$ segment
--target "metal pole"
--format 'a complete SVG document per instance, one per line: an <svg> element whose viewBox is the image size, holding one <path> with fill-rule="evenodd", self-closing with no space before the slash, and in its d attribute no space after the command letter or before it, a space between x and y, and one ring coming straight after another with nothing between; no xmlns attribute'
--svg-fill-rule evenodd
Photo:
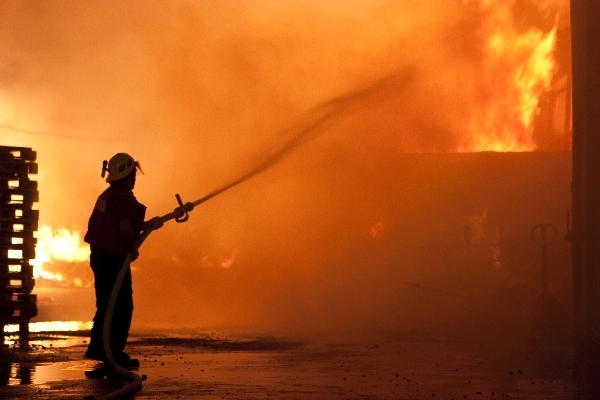
<svg viewBox="0 0 600 400"><path fill-rule="evenodd" d="M574 303L574 332L576 339L587 348L597 348L600 343L600 180L600 24L600 0L571 0L572 63L573 75L572 85L573 95L573 170L572 191L573 213L572 247Z"/></svg>

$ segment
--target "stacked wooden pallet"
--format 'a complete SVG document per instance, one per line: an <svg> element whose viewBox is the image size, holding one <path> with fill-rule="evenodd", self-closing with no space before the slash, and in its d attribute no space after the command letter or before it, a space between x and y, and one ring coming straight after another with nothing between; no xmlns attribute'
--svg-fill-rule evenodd
<svg viewBox="0 0 600 400"><path fill-rule="evenodd" d="M37 174L38 166L35 162L37 153L28 148L0 146L0 327L4 333L4 326L8 324L18 324L20 341L27 341L29 332L28 328L29 320L37 315L36 295L31 293L35 283L32 266L28 260L35 258L35 242L34 233L38 228L39 211L32 209L34 203L39 201L39 193L37 189L37 182L29 179L29 174Z"/></svg>

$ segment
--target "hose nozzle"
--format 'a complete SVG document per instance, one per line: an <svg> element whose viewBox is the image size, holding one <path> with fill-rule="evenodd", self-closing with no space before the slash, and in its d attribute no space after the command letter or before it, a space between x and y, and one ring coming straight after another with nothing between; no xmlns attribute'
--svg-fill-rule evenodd
<svg viewBox="0 0 600 400"><path fill-rule="evenodd" d="M181 199L181 197L177 194L175 195L179 205L174 211L179 214L180 214L180 216L175 218L176 222L181 223L186 221L190 218L188 212L193 210L194 206L193 204L189 202L184 204Z"/></svg>

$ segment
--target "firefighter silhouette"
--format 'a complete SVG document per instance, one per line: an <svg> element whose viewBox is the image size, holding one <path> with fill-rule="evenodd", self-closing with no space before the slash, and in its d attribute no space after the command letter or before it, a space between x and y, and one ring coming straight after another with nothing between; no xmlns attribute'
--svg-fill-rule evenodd
<svg viewBox="0 0 600 400"><path fill-rule="evenodd" d="M150 221L144 222L146 207L135 199L133 192L136 181L136 174L138 170L143 174L139 163L126 153L117 153L107 162L103 162L102 177L108 172L107 181L110 185L98 198L88 223L88 230L83 240L91 245L90 264L93 271L96 302L96 308L90 341L84 357L105 362L105 355L103 343L103 332L104 318L111 293L118 274L127 255L131 253L132 261L136 259L138 254L135 244L144 228ZM133 310L133 299L131 272L129 268L124 279L115 305L110 334L111 350L116 361L124 368L135 368L139 366L139 361L130 357L124 350L129 333Z"/></svg>

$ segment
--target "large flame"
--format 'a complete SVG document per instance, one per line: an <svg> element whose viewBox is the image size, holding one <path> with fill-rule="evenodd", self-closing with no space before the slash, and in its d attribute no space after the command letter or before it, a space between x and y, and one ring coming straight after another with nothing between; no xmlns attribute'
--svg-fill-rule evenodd
<svg viewBox="0 0 600 400"><path fill-rule="evenodd" d="M33 273L35 278L41 278L52 281L56 281L79 287L84 286L82 279L78 277L70 276L65 270L66 265L63 263L79 263L89 261L90 250L89 245L82 241L81 233L77 229L72 230L62 227L54 229L47 225L43 225L37 233L36 258L29 261L34 267ZM212 267L219 266L225 269L230 269L235 262L240 250L236 249L232 251L230 256L226 257L221 261L216 261L205 255L201 260L201 266L206 267ZM180 257L173 255L170 260L176 264L186 264Z"/></svg>
<svg viewBox="0 0 600 400"><path fill-rule="evenodd" d="M36 258L30 261L34 268L33 272L35 278L41 277L45 279L63 281L63 275L59 272L52 272L45 267L54 261L75 262L83 262L89 260L89 246L81 240L80 232L76 230L71 231L63 227L54 229L50 226L44 225L37 231Z"/></svg>
<svg viewBox="0 0 600 400"><path fill-rule="evenodd" d="M551 30L546 32L536 27L526 29L518 28L514 19L514 0L465 0L465 4L477 4L484 18L481 27L485 45L483 51L482 69L478 73L483 81L482 87L478 87L479 92L476 96L480 101L468 124L468 128L471 141L458 149L462 152L485 151L534 151L537 146L533 138L534 119L539 112L540 97L550 89L555 66L554 51L556 43L557 21Z"/></svg>

